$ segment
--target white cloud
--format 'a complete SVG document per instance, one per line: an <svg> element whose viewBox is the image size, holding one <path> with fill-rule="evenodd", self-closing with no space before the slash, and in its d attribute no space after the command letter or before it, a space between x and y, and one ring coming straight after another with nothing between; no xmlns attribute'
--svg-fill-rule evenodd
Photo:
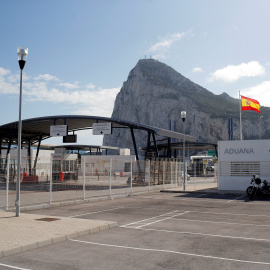
<svg viewBox="0 0 270 270"><path fill-rule="evenodd" d="M264 75L266 72L264 67L257 61L252 61L248 63L243 63L239 65L235 66L236 65L228 65L227 67L217 70L211 74L210 78L207 79L211 82L213 82L219 80L221 80L225 82L232 82L236 81L241 78L246 77L255 77Z"/></svg>
<svg viewBox="0 0 270 270"><path fill-rule="evenodd" d="M155 54L151 57L156 58L165 58L165 53L168 51L172 44L184 37L186 33L184 32L182 33L175 33L162 38L160 38L160 41L150 47L146 52L147 53L151 53Z"/></svg>
<svg viewBox="0 0 270 270"><path fill-rule="evenodd" d="M11 73L10 70L5 69L1 67L0 68L0 77L5 76Z"/></svg>
<svg viewBox="0 0 270 270"><path fill-rule="evenodd" d="M86 85L86 88L89 89L94 89L96 86L94 84L90 83Z"/></svg>
<svg viewBox="0 0 270 270"><path fill-rule="evenodd" d="M0 68L0 94L17 94L19 91L19 85L16 83L18 83L17 76L16 74L11 74L11 71L8 70L1 67Z"/></svg>
<svg viewBox="0 0 270 270"><path fill-rule="evenodd" d="M261 104L259 105L270 107L270 81L264 81L264 82L256 86L248 88L243 89L240 91L241 95L251 98L255 99Z"/></svg>
<svg viewBox="0 0 270 270"><path fill-rule="evenodd" d="M55 76L53 76L49 74L42 74L38 75L35 79L34 77L34 80L38 80L53 81L59 81L59 79Z"/></svg>
<svg viewBox="0 0 270 270"><path fill-rule="evenodd" d="M64 88L71 89L75 89L79 87L78 82L77 82L73 84L69 83L59 83L59 86L63 86Z"/></svg>
<svg viewBox="0 0 270 270"><path fill-rule="evenodd" d="M75 114L84 114L100 116L108 116L110 117L113 110L114 103L116 96L121 88L104 89L90 90L81 89L77 89L74 91L63 91L59 89L55 88L49 88L45 85L40 84L32 85L31 90L25 91L24 90L24 94L28 96L27 99L32 102L37 101L47 102L54 103L61 103L68 104L79 105L79 110L76 109Z"/></svg>
<svg viewBox="0 0 270 270"><path fill-rule="evenodd" d="M193 68L192 72L196 73L197 72L203 72L203 70L201 68L197 67L195 68Z"/></svg>
<svg viewBox="0 0 270 270"><path fill-rule="evenodd" d="M58 106L75 105L76 109L74 109L76 114L87 114L99 116L110 117L113 110L114 103L116 96L120 90L120 88L103 89L95 88L95 84L89 83L84 86L80 86L79 82L71 83L62 82L58 83L59 79L55 76L44 74L34 78L27 76L26 82L23 82L23 96L25 101L32 102L48 102L51 106L58 103ZM19 85L18 74L12 74L10 71L0 68L0 95L18 95L19 91Z"/></svg>

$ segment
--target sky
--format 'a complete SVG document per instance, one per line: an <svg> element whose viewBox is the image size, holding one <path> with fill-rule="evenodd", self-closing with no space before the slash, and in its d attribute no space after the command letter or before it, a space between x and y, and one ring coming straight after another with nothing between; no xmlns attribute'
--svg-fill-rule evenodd
<svg viewBox="0 0 270 270"><path fill-rule="evenodd" d="M140 59L149 58L158 59L191 80L217 95L225 92L236 99L240 94L258 100L262 106L270 106L270 19L269 15L270 1L266 0L126 0L50 0L43 1L28 0L0 0L0 7L0 125L19 120L19 88L20 72L17 55L17 47L28 47L29 53L23 72L23 84L22 119L56 115L85 115L111 117L115 99L129 73ZM78 137L78 143L97 145L102 144L102 136L91 135L91 131L84 131ZM60 138L54 138L45 142L61 144Z"/></svg>

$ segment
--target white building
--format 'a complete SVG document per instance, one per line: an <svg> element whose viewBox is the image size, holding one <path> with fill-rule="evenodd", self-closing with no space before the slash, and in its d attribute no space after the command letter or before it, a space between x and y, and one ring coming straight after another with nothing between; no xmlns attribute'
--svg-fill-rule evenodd
<svg viewBox="0 0 270 270"><path fill-rule="evenodd" d="M260 175L261 179L266 180L270 180L270 140L241 140L236 141L218 141L218 168L219 166L218 175L218 190L230 190L245 191L248 186L249 186L252 175Z"/></svg>

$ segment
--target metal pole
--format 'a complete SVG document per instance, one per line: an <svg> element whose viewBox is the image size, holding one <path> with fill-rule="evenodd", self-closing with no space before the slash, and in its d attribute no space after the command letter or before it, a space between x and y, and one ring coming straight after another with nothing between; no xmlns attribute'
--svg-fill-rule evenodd
<svg viewBox="0 0 270 270"><path fill-rule="evenodd" d="M10 154L8 154L7 163L7 167L6 182L6 211L8 211L8 203L9 187L9 174L10 158Z"/></svg>
<svg viewBox="0 0 270 270"><path fill-rule="evenodd" d="M184 192L186 189L186 176L185 161L185 120L184 122L184 132L183 147L183 163L184 177Z"/></svg>
<svg viewBox="0 0 270 270"><path fill-rule="evenodd" d="M112 159L110 159L110 166L109 179L109 195L111 199L111 177L112 163Z"/></svg>
<svg viewBox="0 0 270 270"><path fill-rule="evenodd" d="M260 116L260 139L261 141L262 129L262 120L263 116Z"/></svg>
<svg viewBox="0 0 270 270"><path fill-rule="evenodd" d="M172 159L171 162L171 171L170 169L171 175L171 185L172 183Z"/></svg>
<svg viewBox="0 0 270 270"><path fill-rule="evenodd" d="M133 162L131 159L131 164L130 168L131 166L130 175L130 182L131 180L130 187L130 194L132 194L132 180L133 176L132 172L133 168L132 167Z"/></svg>
<svg viewBox="0 0 270 270"><path fill-rule="evenodd" d="M240 116L240 140L243 140L242 131L242 112L241 114L242 108L242 102L240 92L239 90L239 102Z"/></svg>
<svg viewBox="0 0 270 270"><path fill-rule="evenodd" d="M49 204L53 203L52 202L52 186L53 172L53 159L51 154L50 164L51 168L50 178L49 193Z"/></svg>
<svg viewBox="0 0 270 270"><path fill-rule="evenodd" d="M178 186L177 175L177 162L175 158L175 180L176 188Z"/></svg>
<svg viewBox="0 0 270 270"><path fill-rule="evenodd" d="M16 217L19 217L20 213L20 182L21 164L21 142L22 124L21 114L22 110L22 72L23 70L21 68L20 77L20 88L19 107L19 113L18 132L18 146L17 165L17 173L16 192L16 199L15 203L16 207Z"/></svg>
<svg viewBox="0 0 270 270"><path fill-rule="evenodd" d="M148 191L150 194L150 183L151 173L150 164L150 160L148 160L148 170L149 174L148 175Z"/></svg>
<svg viewBox="0 0 270 270"><path fill-rule="evenodd" d="M85 167L86 169L85 163L85 159L83 156L83 200L85 200L85 180L86 182L85 175Z"/></svg>
<svg viewBox="0 0 270 270"><path fill-rule="evenodd" d="M165 165L164 160L163 161L163 191L165 188L165 183L164 179L165 175L165 167L164 169Z"/></svg>

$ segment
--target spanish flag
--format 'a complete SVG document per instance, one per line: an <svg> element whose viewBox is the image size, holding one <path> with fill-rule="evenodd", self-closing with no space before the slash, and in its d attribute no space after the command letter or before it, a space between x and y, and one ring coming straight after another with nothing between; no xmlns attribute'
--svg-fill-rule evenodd
<svg viewBox="0 0 270 270"><path fill-rule="evenodd" d="M253 110L258 112L259 114L260 112L260 105L258 101L250 98L245 97L241 95L242 107L242 111L247 110Z"/></svg>

